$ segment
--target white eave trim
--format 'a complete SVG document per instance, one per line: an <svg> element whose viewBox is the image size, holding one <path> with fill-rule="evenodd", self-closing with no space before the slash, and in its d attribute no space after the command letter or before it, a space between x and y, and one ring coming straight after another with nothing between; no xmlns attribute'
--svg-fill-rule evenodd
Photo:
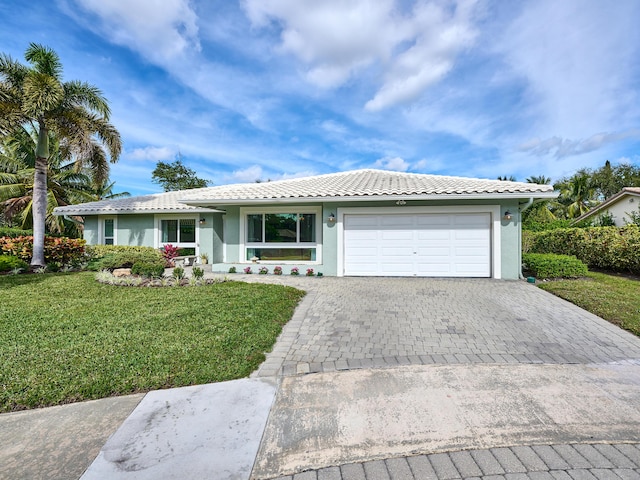
<svg viewBox="0 0 640 480"><path fill-rule="evenodd" d="M445 193L422 195L378 195L315 197L259 198L261 199L209 199L179 200L179 203L191 205L237 205L285 203L330 203L378 201L395 201L399 200L412 201L421 201L428 200L432 201L463 200L489 200L512 199L550 199L557 198L560 193L553 191L549 192L538 192L478 193L471 194L457 193L449 194Z"/></svg>
<svg viewBox="0 0 640 480"><path fill-rule="evenodd" d="M53 214L58 216L75 215L79 216L98 215L116 215L139 214L180 214L215 213L225 213L224 211L210 208L193 208L191 209L160 209L138 210L121 210L111 209L89 210L72 210L58 211L54 210Z"/></svg>

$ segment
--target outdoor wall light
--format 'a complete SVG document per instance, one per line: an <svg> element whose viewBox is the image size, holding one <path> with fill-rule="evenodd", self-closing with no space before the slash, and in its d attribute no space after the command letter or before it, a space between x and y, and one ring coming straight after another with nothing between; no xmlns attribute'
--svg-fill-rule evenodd
<svg viewBox="0 0 640 480"><path fill-rule="evenodd" d="M204 225L206 222L205 218L200 218L199 223L200 225Z"/></svg>
<svg viewBox="0 0 640 480"><path fill-rule="evenodd" d="M512 219L512 215L510 211L506 211L504 214L503 219L506 221L508 221Z"/></svg>
<svg viewBox="0 0 640 480"><path fill-rule="evenodd" d="M329 224L331 224L335 223L336 219L335 215L332 213L328 216L327 220Z"/></svg>

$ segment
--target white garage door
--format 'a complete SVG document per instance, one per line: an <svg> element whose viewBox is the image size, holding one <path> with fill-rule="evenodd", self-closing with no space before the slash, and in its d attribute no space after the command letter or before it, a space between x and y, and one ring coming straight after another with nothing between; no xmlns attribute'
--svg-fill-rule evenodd
<svg viewBox="0 0 640 480"><path fill-rule="evenodd" d="M361 215L357 214L344 215L344 274L354 276L412 276L455 277L491 277L491 244L490 217L489 213L478 213L464 214L455 214Z"/></svg>

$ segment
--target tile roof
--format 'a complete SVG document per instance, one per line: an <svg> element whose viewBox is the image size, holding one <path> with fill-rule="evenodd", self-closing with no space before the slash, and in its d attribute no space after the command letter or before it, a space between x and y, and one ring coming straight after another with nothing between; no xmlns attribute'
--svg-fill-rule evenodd
<svg viewBox="0 0 640 480"><path fill-rule="evenodd" d="M623 196L629 195L640 196L640 187L623 187L622 190L610 197L587 212L580 216L574 219L571 223L576 224L600 212L605 210L612 205L618 202Z"/></svg>
<svg viewBox="0 0 640 480"><path fill-rule="evenodd" d="M185 190L131 197L109 200L103 200L81 204L58 207L53 212L58 215L116 214L131 213L149 213L194 212L212 211L209 209L187 205L178 201L184 196ZM204 189L194 189L193 192L197 190L206 190Z"/></svg>
<svg viewBox="0 0 640 480"><path fill-rule="evenodd" d="M202 207L240 203L261 202L379 199L383 197L426 198L495 198L500 196L546 198L555 198L552 186L505 181L364 169L300 178L289 179L270 182L237 184L171 192L122 199L101 201L55 208L54 213L78 215L120 213L150 213L194 211L204 211Z"/></svg>
<svg viewBox="0 0 640 480"><path fill-rule="evenodd" d="M387 171L367 169L268 182L219 186L185 193L182 201L191 204L233 203L233 201L304 199L335 199L398 196L410 197L415 196L494 196L498 194L511 194L525 196L555 197L552 186L517 182Z"/></svg>

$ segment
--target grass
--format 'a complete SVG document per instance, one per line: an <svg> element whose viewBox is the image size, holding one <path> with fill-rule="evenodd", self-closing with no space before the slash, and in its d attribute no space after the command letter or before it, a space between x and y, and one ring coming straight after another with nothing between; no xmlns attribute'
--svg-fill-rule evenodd
<svg viewBox="0 0 640 480"><path fill-rule="evenodd" d="M94 279L95 273L86 273L0 276L0 412L12 411L165 388L216 382L244 377L257 368L273 345L282 327L291 317L304 292L284 286L232 282L196 287L144 288L121 287L99 284Z"/></svg>
<svg viewBox="0 0 640 480"><path fill-rule="evenodd" d="M587 279L553 281L538 284L541 288L583 308L596 315L631 332L640 337L640 280L622 276L593 272L589 272Z"/></svg>

